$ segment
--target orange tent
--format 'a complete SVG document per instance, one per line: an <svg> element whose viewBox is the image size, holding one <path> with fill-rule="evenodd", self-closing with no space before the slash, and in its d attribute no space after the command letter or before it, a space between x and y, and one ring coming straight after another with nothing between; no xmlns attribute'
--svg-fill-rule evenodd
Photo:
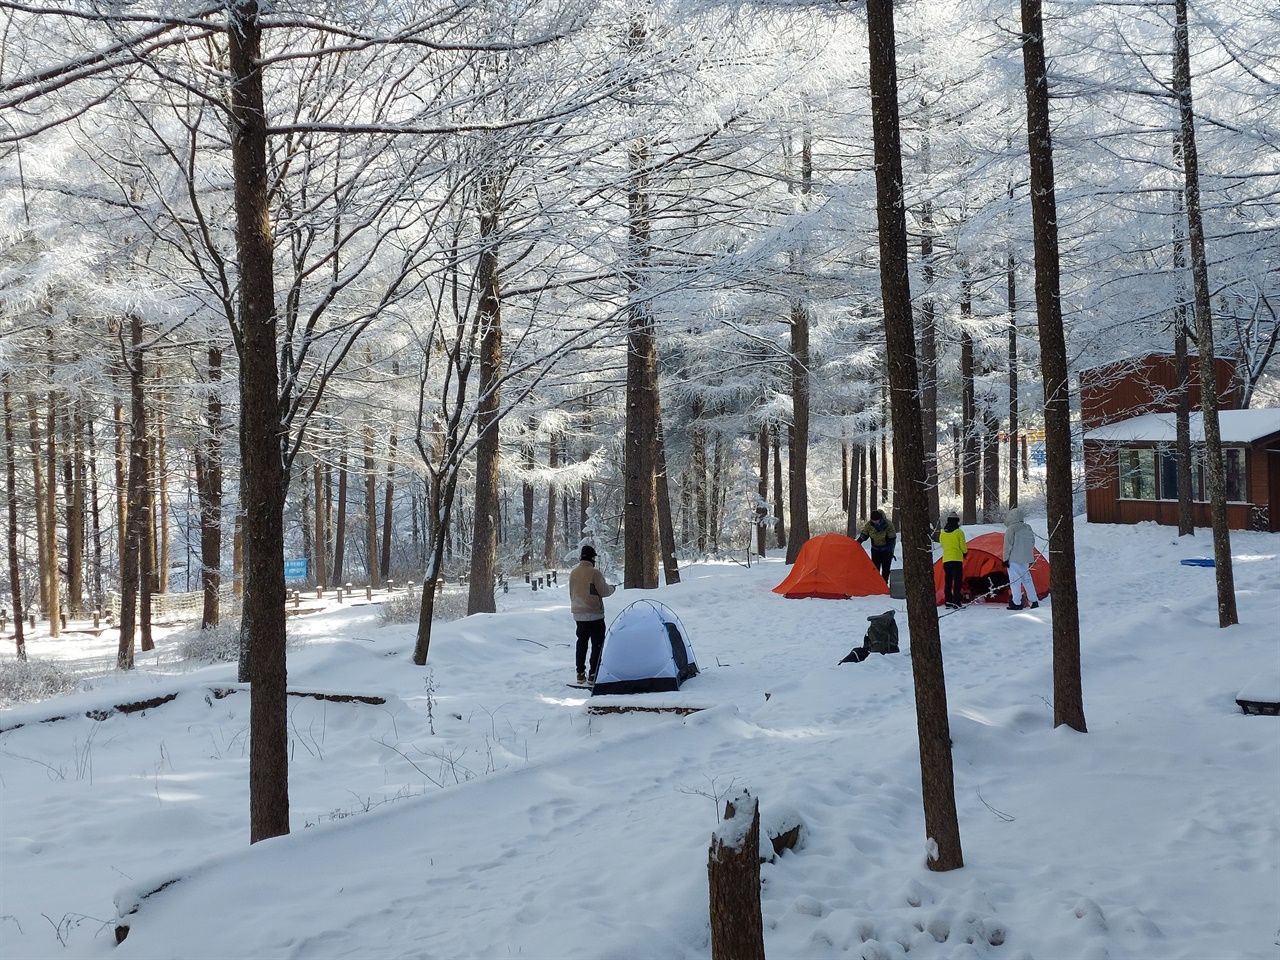
<svg viewBox="0 0 1280 960"><path fill-rule="evenodd" d="M845 599L856 596L887 595L889 590L867 553L855 540L837 533L827 533L810 539L803 545L790 573L774 591L792 599L812 597L828 599Z"/></svg>
<svg viewBox="0 0 1280 960"><path fill-rule="evenodd" d="M967 543L968 550L963 565L964 590L966 595L977 596L990 588L974 589L978 585L970 582L976 580L982 581L995 574L1004 579L1005 586L985 599L989 602L1009 603L1010 595L1007 585L1007 574L1002 563L1004 534L1000 532L991 532L977 537ZM1030 573L1038 596L1041 600L1049 595L1049 563L1039 550L1033 550L1033 562ZM934 580L937 605L941 606L945 602L943 565L940 558L934 565Z"/></svg>

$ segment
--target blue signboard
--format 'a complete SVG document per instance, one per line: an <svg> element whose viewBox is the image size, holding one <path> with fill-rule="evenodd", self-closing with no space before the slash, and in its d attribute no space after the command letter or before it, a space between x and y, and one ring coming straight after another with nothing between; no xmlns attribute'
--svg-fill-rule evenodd
<svg viewBox="0 0 1280 960"><path fill-rule="evenodd" d="M284 562L284 575L287 582L303 581L307 579L307 558L299 558L297 559L286 559Z"/></svg>

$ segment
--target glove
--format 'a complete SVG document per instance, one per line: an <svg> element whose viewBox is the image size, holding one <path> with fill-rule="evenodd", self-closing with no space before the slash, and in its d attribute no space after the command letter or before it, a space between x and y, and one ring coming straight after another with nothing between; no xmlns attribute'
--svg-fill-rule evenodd
<svg viewBox="0 0 1280 960"><path fill-rule="evenodd" d="M857 537L857 543L862 543L866 541L867 537L864 535L860 535L861 536Z"/></svg>
<svg viewBox="0 0 1280 960"><path fill-rule="evenodd" d="M1002 561L1003 566L1006 571L1009 567L1009 562L1007 559Z"/></svg>

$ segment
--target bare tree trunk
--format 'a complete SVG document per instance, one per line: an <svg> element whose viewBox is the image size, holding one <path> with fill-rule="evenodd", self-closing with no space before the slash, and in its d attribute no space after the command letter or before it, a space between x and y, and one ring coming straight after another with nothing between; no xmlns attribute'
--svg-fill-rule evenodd
<svg viewBox="0 0 1280 960"><path fill-rule="evenodd" d="M787 546L786 563L793 563L810 536L807 478L807 459L810 430L810 392L811 388L810 321L809 311L801 299L796 296L790 306L790 378L792 409L792 428L790 433L789 484L791 531ZM802 206L807 208L812 191L812 152L811 135L806 128L802 137L798 188ZM797 250L792 253L793 270L798 274L806 266L804 250Z"/></svg>
<svg viewBox="0 0 1280 960"><path fill-rule="evenodd" d="M898 113L896 59L892 0L868 0L867 9L882 290L895 443L895 472L901 505L903 563L916 700L926 834L930 842L927 866L942 872L964 866L956 809L944 670L933 584L923 427L918 403L919 387L910 291Z"/></svg>
<svg viewBox="0 0 1280 960"><path fill-rule="evenodd" d="M1079 613L1075 561L1070 404L1067 358L1061 308L1057 219L1044 33L1040 0L1021 0L1024 69L1026 94L1035 267L1035 286L1045 407L1046 480L1051 578L1055 726L1066 724L1081 733L1086 731L1081 682Z"/></svg>
<svg viewBox="0 0 1280 960"><path fill-rule="evenodd" d="M869 500L872 510L881 506L881 500L879 486L879 474L877 444L873 436L871 442L867 445L868 455Z"/></svg>
<svg viewBox="0 0 1280 960"><path fill-rule="evenodd" d="M1009 319L1008 350L1008 395L1009 417L1008 450L1008 500L1010 508L1017 506L1019 493L1018 442L1020 428L1018 399L1019 385L1017 338L1017 313L1016 262L1011 252L1007 260L1007 296ZM1012 198L1013 188L1011 183L1009 193Z"/></svg>
<svg viewBox="0 0 1280 960"><path fill-rule="evenodd" d="M1176 400L1175 422L1176 426L1175 446L1177 459L1176 476L1178 504L1178 528L1180 537L1194 535L1192 463L1192 446L1190 426L1190 389L1187 310L1181 279L1186 271L1185 241L1183 231L1183 206L1181 193L1174 192L1174 203L1176 215L1174 222L1173 265L1179 280L1177 287L1177 300L1174 304ZM1173 150L1175 162L1180 169L1183 165L1181 135L1175 137Z"/></svg>
<svg viewBox="0 0 1280 960"><path fill-rule="evenodd" d="M120 586L121 602L120 629L117 662L119 669L133 669L140 582L146 572L141 560L141 546L146 534L147 513L145 509L147 460L146 451L146 416L143 383L144 369L143 328L138 314L129 317L130 343L126 365L129 377L130 406L129 461L127 496L127 517L124 552L122 556Z"/></svg>
<svg viewBox="0 0 1280 960"><path fill-rule="evenodd" d="M761 423L758 440L759 447L758 502L756 511L757 519L756 542L757 553L762 557L766 556L767 542L767 529L765 519L769 514L768 499L769 440L767 424Z"/></svg>
<svg viewBox="0 0 1280 960"><path fill-rule="evenodd" d="M82 615L85 532L84 513L85 483L85 466L83 446L83 424L79 400L72 400L66 421L69 431L65 444L63 465L64 475L64 493L66 501L67 561L67 600L69 616L77 618Z"/></svg>
<svg viewBox="0 0 1280 960"><path fill-rule="evenodd" d="M143 425L144 433L142 442L143 468L137 487L137 497L131 502L131 515L135 512L140 514L138 611L139 621L139 647L142 652L154 651L154 639L152 633L152 607L157 575L156 566L156 543L155 502L152 482L155 444L150 434L149 426L144 418ZM139 377L142 378L142 353L139 357Z"/></svg>
<svg viewBox="0 0 1280 960"><path fill-rule="evenodd" d="M156 408L157 426L156 444L158 452L156 479L158 491L159 515L156 526L159 549L156 573L157 591L162 594L168 593L169 575L171 567L169 479L167 445L167 429L165 411L165 398L162 394L158 399Z"/></svg>
<svg viewBox="0 0 1280 960"><path fill-rule="evenodd" d="M205 406L205 422L197 443L195 461L197 493L200 510L201 585L203 596L201 627L205 630L220 623L220 607L223 481L222 474L222 405L219 393L222 370L222 350L212 346L207 350L206 369L206 383L208 391Z"/></svg>
<svg viewBox="0 0 1280 960"><path fill-rule="evenodd" d="M972 318L972 284L965 267L965 276L961 283L961 361L962 405L961 428L963 437L962 470L962 523L966 525L976 524L977 520L979 457L978 431L975 398L975 368L974 341L969 324Z"/></svg>
<svg viewBox="0 0 1280 960"><path fill-rule="evenodd" d="M127 480L126 425L122 400L118 396L113 402L113 415L115 430L115 454L114 467L115 481L117 566L122 562L125 550L128 493ZM127 370L122 377L127 391Z"/></svg>
<svg viewBox="0 0 1280 960"><path fill-rule="evenodd" d="M722 435L717 431L714 443L712 467L710 473L709 514L709 532L711 549L713 553L718 553L720 545L720 518L721 484L723 467L722 450Z"/></svg>
<svg viewBox="0 0 1280 960"><path fill-rule="evenodd" d="M494 591L499 503L499 439L500 385L502 373L502 329L499 262L498 257L498 220L501 208L501 182L491 177L484 182L480 221L481 253L477 282L480 294L477 306L481 336L475 483L475 515L467 614L496 612Z"/></svg>
<svg viewBox="0 0 1280 960"><path fill-rule="evenodd" d="M691 474L694 515L697 531L697 547L699 555L706 554L708 547L708 537L709 505L708 501L705 408L704 399L699 395L695 395L692 405L690 433L691 440L690 469Z"/></svg>
<svg viewBox="0 0 1280 960"><path fill-rule="evenodd" d="M999 508L999 421L985 406L981 411L983 428L982 440L983 460L983 522L990 523L996 521Z"/></svg>
<svg viewBox="0 0 1280 960"><path fill-rule="evenodd" d="M772 445L773 460L774 514L776 518L775 530L776 536L776 546L780 549L785 549L787 545L787 532L784 507L785 503L784 490L782 481L783 473L780 458L780 439L779 435L780 427L776 422L770 425Z"/></svg>
<svg viewBox="0 0 1280 960"><path fill-rule="evenodd" d="M523 536L521 546L521 562L523 570L528 571L532 568L532 549L534 525L535 490L531 478L536 467L536 457L533 440L533 435L536 429L536 424L531 417L524 427L524 434L522 446L523 464L526 474L521 486L523 515Z"/></svg>
<svg viewBox="0 0 1280 960"><path fill-rule="evenodd" d="M340 589L343 585L345 551L348 473L347 468L347 455L344 450L340 455L338 469L338 482L336 515L334 529L334 556L332 572L332 585Z"/></svg>
<svg viewBox="0 0 1280 960"><path fill-rule="evenodd" d="M231 85L232 151L238 256L240 272L239 292L242 474L241 489L246 512L247 560L241 636L248 641L251 684L250 771L250 842L289 833L287 681L283 561L283 510L285 491L282 456L273 261L261 57L261 10L256 0L235 0L228 6L228 45Z"/></svg>
<svg viewBox="0 0 1280 960"><path fill-rule="evenodd" d="M371 428L366 427L364 433L365 512L365 525L367 568L367 581L370 587L376 588L380 587L378 564L379 554L377 538L378 527L377 474L374 456L374 440Z"/></svg>
<svg viewBox="0 0 1280 960"><path fill-rule="evenodd" d="M24 614L22 602L18 546L18 499L16 481L16 447L14 439L12 399L10 389L10 375L6 371L3 376L3 406L6 464L6 476L8 568L17 659L21 661L27 660L24 631Z"/></svg>
<svg viewBox="0 0 1280 960"><path fill-rule="evenodd" d="M393 430L389 440L387 476L384 492L382 549L380 565L380 572L384 583L391 575L395 464L397 452L397 438Z"/></svg>
<svg viewBox="0 0 1280 960"><path fill-rule="evenodd" d="M57 639L61 633L61 589L59 561L57 519L57 438L56 393L51 390L47 396L45 441L46 477L44 488L46 499L46 523L45 528L48 541L46 554L49 565L47 573L48 581L49 606L46 611L49 622L50 636ZM50 356L51 381L53 363Z"/></svg>
<svg viewBox="0 0 1280 960"><path fill-rule="evenodd" d="M34 509L36 533L38 584L38 596L42 614L48 615L50 601L48 569L50 562L48 555L48 545L44 470L42 460L42 442L40 432L39 414L34 396L28 395L27 399L33 484L32 500Z"/></svg>
<svg viewBox="0 0 1280 960"><path fill-rule="evenodd" d="M101 610L104 598L103 587L103 551L99 484L97 472L97 453L93 417L85 419L88 447L88 474L92 529L94 594L93 601L95 609Z"/></svg>
<svg viewBox="0 0 1280 960"><path fill-rule="evenodd" d="M1212 521L1219 621L1220 628L1239 623L1236 601L1226 501L1225 469L1218 412L1218 389L1216 380L1214 337L1205 242L1200 200L1198 160L1192 95L1186 0L1175 0L1174 90L1179 106L1189 244L1192 270L1197 343L1200 365L1201 405L1204 435L1205 477Z"/></svg>
<svg viewBox="0 0 1280 960"><path fill-rule="evenodd" d="M708 862L709 904L712 960L764 960L763 921L760 900L760 867L759 844L760 821L758 801L743 791L726 804L724 819L713 837ZM745 830L740 825L744 820L748 824Z"/></svg>
<svg viewBox="0 0 1280 960"><path fill-rule="evenodd" d="M660 423L656 447L657 455L656 496L658 517L659 535L664 583L669 586L681 582L676 548L665 451L665 433Z"/></svg>
<svg viewBox="0 0 1280 960"><path fill-rule="evenodd" d="M849 506L846 522L846 535L852 538L856 537L859 524L858 498L860 485L862 453L862 444L854 443L850 450L850 461L849 492L848 496Z"/></svg>
<svg viewBox="0 0 1280 960"><path fill-rule="evenodd" d="M920 252L924 290L921 305L920 346L921 410L930 515L932 521L941 523L937 441L937 333L936 310L932 287L935 276L935 267L933 259L933 203L927 199L922 202ZM921 155L922 174L927 181L930 174L931 159L930 138L925 135Z"/></svg>
<svg viewBox="0 0 1280 960"><path fill-rule="evenodd" d="M657 391L657 346L653 317L648 302L642 295L643 277L651 259L650 241L649 150L644 141L637 141L629 150L627 307L628 339L624 473L624 586L628 588L653 589L659 587L659 540L656 481L657 467L654 442L660 415ZM632 21L630 41L633 47L645 43L645 28L638 18Z"/></svg>
<svg viewBox="0 0 1280 960"><path fill-rule="evenodd" d="M328 529L329 503L326 495L325 470L318 456L312 463L312 484L314 492L315 512L315 581L317 585L324 586L328 584L328 552L329 536Z"/></svg>

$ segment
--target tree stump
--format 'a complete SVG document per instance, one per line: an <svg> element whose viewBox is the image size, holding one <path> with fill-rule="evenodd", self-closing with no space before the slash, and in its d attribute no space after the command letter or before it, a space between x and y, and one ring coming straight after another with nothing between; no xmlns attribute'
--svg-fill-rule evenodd
<svg viewBox="0 0 1280 960"><path fill-rule="evenodd" d="M712 960L764 960L763 927L760 902L759 817L758 801L744 790L726 803L724 819L713 835L708 864Z"/></svg>

